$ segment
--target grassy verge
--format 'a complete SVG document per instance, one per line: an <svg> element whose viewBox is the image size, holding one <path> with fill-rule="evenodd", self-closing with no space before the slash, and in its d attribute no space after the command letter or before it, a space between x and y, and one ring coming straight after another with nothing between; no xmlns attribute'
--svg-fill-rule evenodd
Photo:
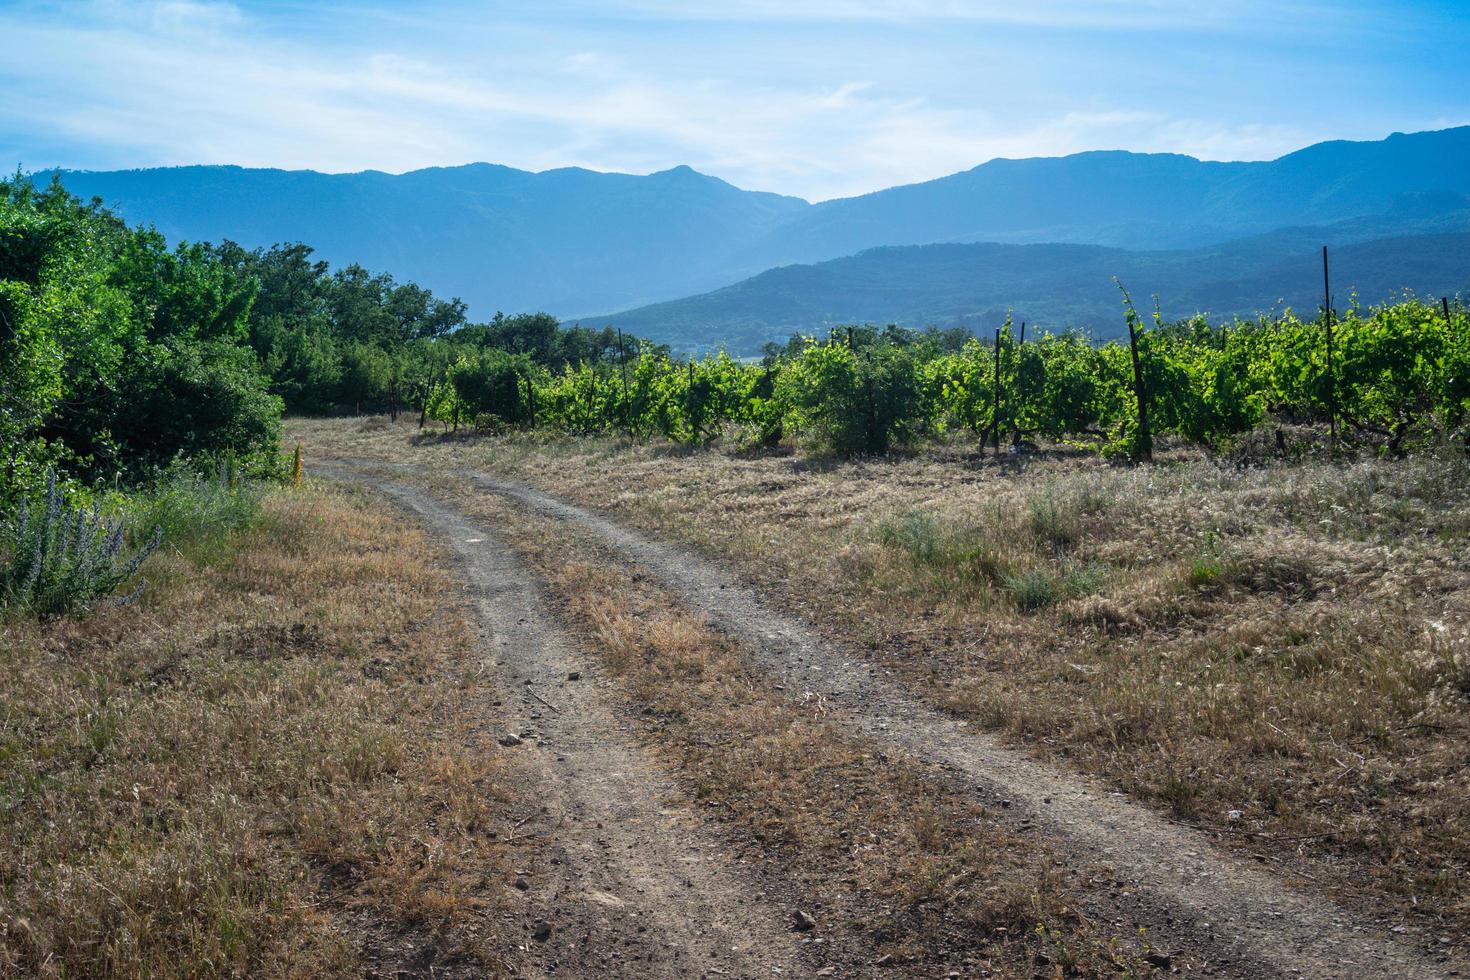
<svg viewBox="0 0 1470 980"><path fill-rule="evenodd" d="M1162 453L1160 465L1131 469L1058 453L1004 466L943 448L906 458L838 463L795 456L683 452L604 440L414 440L412 430L309 423L295 430L315 451L407 460L427 469L465 466L496 471L566 496L729 561L777 601L893 669L934 702L1003 732L1037 751L1098 774L1176 817L1335 888L1346 900L1385 904L1411 928L1455 939L1470 927L1470 469L1463 457L1296 461L1243 469L1187 453Z"/></svg>
<svg viewBox="0 0 1470 980"><path fill-rule="evenodd" d="M709 813L744 827L776 854L781 877L817 922L825 959L844 975L876 962L899 965L905 975L941 975L958 968L966 975L1031 977L1042 963L1073 976L1147 975L1144 938L1113 936L1081 915L1068 875L1035 836L1018 831L992 811L945 786L944 774L909 759L892 758L824 719L828 708L818 699L797 705L767 678L750 668L737 650L633 567L622 566L572 528L516 509L495 498L465 496L459 504L509 537L537 571L589 648L596 651L642 710L650 740Z"/></svg>
<svg viewBox="0 0 1470 980"><path fill-rule="evenodd" d="M43 622L22 619L0 626L0 839L0 974L50 976L353 975L410 941L420 962L465 963L494 970L495 952L476 930L495 895L503 859L492 837L508 799L503 764L466 719L458 667L471 638L457 611L455 587L434 567L437 557L423 534L377 508L324 489L269 494L254 525L157 552L145 568L150 584L133 607L102 606L90 615ZM177 516L180 500L153 502Z"/></svg>

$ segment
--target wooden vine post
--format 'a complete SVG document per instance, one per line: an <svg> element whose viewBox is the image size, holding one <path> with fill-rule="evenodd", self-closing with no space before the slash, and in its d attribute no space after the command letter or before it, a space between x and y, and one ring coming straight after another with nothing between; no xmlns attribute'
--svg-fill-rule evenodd
<svg viewBox="0 0 1470 980"><path fill-rule="evenodd" d="M1452 328L1453 322L1451 315L1449 300L1447 296L1442 296L1442 309L1447 328ZM1464 437L1464 451L1466 456L1470 458L1470 427L1467 427ZM1457 298L1457 309L1459 306L1459 302Z"/></svg>
<svg viewBox="0 0 1470 980"><path fill-rule="evenodd" d="M700 436L699 424L694 415L694 398L695 376L693 357L691 356L687 363L688 375L685 397L685 415L689 421L692 439L697 442Z"/></svg>
<svg viewBox="0 0 1470 980"><path fill-rule="evenodd" d="M1012 432L1012 446L1018 449L1021 441L1021 434L1019 416L1019 404L1024 398L1026 394L1021 371L1022 355L1024 348L1026 329L1026 321L1022 321L1019 334L1019 338L1016 349L1015 362L1017 377L1017 389L1011 402L1010 417Z"/></svg>
<svg viewBox="0 0 1470 980"><path fill-rule="evenodd" d="M1330 441L1331 448L1335 452L1337 445L1337 402L1335 378L1333 370L1334 349L1333 318L1329 273L1328 247L1324 245L1322 250L1324 285L1324 318L1326 349L1326 371L1328 394Z"/></svg>
<svg viewBox="0 0 1470 980"><path fill-rule="evenodd" d="M622 333L620 327L617 331L621 370L622 384L623 419L626 433L631 437L632 429L629 411L629 389L627 371L627 357Z"/></svg>
<svg viewBox="0 0 1470 980"><path fill-rule="evenodd" d="M995 332L994 349L994 382L992 416L992 439L994 451L998 458L1000 451L1000 413L1001 391L1001 329L997 328Z"/></svg>
<svg viewBox="0 0 1470 980"><path fill-rule="evenodd" d="M1130 303L1130 311L1127 319L1137 408L1138 436L1134 451L1134 461L1151 462L1153 446L1148 415L1147 393L1141 365L1136 325L1137 315L1132 311Z"/></svg>

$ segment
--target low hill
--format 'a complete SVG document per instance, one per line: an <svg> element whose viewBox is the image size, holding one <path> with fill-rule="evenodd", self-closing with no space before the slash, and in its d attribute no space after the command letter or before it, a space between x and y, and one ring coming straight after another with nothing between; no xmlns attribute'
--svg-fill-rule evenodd
<svg viewBox="0 0 1470 980"><path fill-rule="evenodd" d="M767 341L782 340L796 332L818 332L837 324L892 322L907 326L960 325L983 330L999 324L1009 312L1042 328L1083 327L1104 338L1124 331L1121 298L1114 276L1129 288L1139 309L1152 312L1152 295L1157 293L1163 314L1172 319L1203 312L1217 318L1247 316L1284 306L1312 314L1321 303L1320 243L1332 240L1331 229L1296 229L1200 249L1169 251L1135 251L1091 245L978 243L876 248L828 262L781 267L713 292L588 320L604 323L684 349L706 349L724 343L735 353L752 353ZM1425 295L1452 294L1470 288L1470 213L1466 213L1459 232L1388 237L1339 245L1332 249L1334 294L1339 307L1355 295L1365 302L1380 301L1408 288Z"/></svg>

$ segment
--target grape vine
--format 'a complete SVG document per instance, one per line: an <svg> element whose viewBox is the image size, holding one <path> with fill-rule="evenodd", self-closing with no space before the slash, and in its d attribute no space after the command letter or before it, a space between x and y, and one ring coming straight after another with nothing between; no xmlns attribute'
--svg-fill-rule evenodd
<svg viewBox="0 0 1470 980"><path fill-rule="evenodd" d="M553 373L524 357L489 349L453 364L428 397L428 417L491 429L540 427L575 434L617 433L698 445L725 434L768 445L790 435L840 454L883 453L893 446L958 433L996 445L1034 440L1091 447L1105 454L1138 457L1142 451L1133 356L1127 341L1096 344L1076 332L1034 334L1022 342L1009 322L994 337L945 344L945 335L892 328L833 331L829 338L802 337L753 364L722 354L682 361L650 345ZM1323 320L1286 314L1217 326L1201 318L1174 323L1134 321L1139 372L1151 433L1217 449L1265 424L1317 424L1335 413L1347 439L1371 440L1395 454L1434 434L1466 436L1470 421L1470 311L1410 299L1370 309L1355 308L1334 314L1334 353L1329 372Z"/></svg>

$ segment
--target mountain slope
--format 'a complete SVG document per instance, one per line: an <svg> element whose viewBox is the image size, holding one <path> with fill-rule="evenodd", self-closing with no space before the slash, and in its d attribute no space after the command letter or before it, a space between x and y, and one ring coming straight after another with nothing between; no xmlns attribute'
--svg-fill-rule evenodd
<svg viewBox="0 0 1470 980"><path fill-rule="evenodd" d="M1057 158L994 160L963 173L854 198L823 203L795 214L755 247L765 258L803 262L835 257L879 245L923 244L948 241L1073 242L1140 248L1184 248L1226 240L1293 224L1322 224L1387 212L1406 194L1470 197L1470 127L1409 135L1396 134L1381 142L1325 142L1266 163L1213 163L1179 155L1092 152Z"/></svg>
<svg viewBox="0 0 1470 980"><path fill-rule="evenodd" d="M484 163L394 175L375 172L344 174L214 167L61 174L68 187L82 196L98 195L132 221L152 221L170 237L262 244L304 240L335 265L355 261L466 299L475 318L501 310L545 309L563 317L666 300L728 284L779 265L827 260L877 246L986 241L1021 243L1060 242L1158 250L1201 247L1290 225L1356 221L1364 238L1423 230L1470 199L1470 127L1363 142L1326 142L1266 163L1213 163L1179 155L1093 152L1058 158L996 160L945 178L815 205L790 197L744 191L684 167L644 176L566 169L532 173Z"/></svg>
<svg viewBox="0 0 1470 980"><path fill-rule="evenodd" d="M1129 287L1140 309L1151 310L1150 294L1159 294L1162 312L1171 319L1204 312L1214 317L1247 316L1283 305L1311 313L1321 298L1320 242L1333 240L1332 229L1304 228L1194 250L1134 251L1093 245L980 243L882 247L823 263L781 267L717 291L589 320L607 324L681 348L703 349L725 341L733 352L751 353L766 341L783 340L794 332L818 332L837 324L892 322L909 326L962 325L986 330L999 324L1008 313L1044 328L1086 327L1105 337L1123 330L1121 298L1113 276ZM1470 288L1470 212L1462 212L1457 233L1392 237L1339 245L1332 250L1334 293L1340 306L1354 293L1364 302L1382 301L1407 288L1429 295L1452 294Z"/></svg>
<svg viewBox="0 0 1470 980"><path fill-rule="evenodd" d="M476 316L487 317L496 310L549 309L563 314L642 302L710 288L731 280L732 255L806 203L795 198L745 191L685 167L643 176L566 169L533 173L487 164L390 174L375 172L336 174L210 166L109 172L62 172L63 183L75 194L100 197L130 220L151 222L171 238L218 241L227 237L249 246L303 240L334 264L359 263L467 300Z"/></svg>

